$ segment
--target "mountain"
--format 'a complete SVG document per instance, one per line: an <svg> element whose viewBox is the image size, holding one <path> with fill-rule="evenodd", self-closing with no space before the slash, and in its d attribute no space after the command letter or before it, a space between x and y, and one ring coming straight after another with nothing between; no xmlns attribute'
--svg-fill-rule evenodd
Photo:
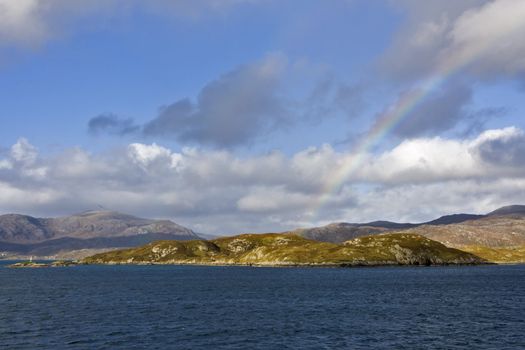
<svg viewBox="0 0 525 350"><path fill-rule="evenodd" d="M76 250L89 249L105 249L121 247L131 247L162 239L176 239L183 240L199 238L193 231L168 220L157 220L145 219L112 211L88 211L82 213L60 218L36 218L24 215L10 214L0 216L0 252L4 252L4 255L15 254L47 256Z"/></svg>
<svg viewBox="0 0 525 350"><path fill-rule="evenodd" d="M413 226L430 225L445 225L461 223L467 221L480 219L485 217L486 215L464 214L454 214L450 215L442 216L440 218L427 222L421 224L417 224Z"/></svg>
<svg viewBox="0 0 525 350"><path fill-rule="evenodd" d="M512 205L497 209L485 215L463 214L457 214L447 215L431 221L415 224L400 224L387 221L377 221L363 224L335 223L320 227L294 230L293 232L305 238L326 242L339 243L358 237L372 234L393 233L417 234L439 242L449 247L456 248L473 253L491 262L508 263L518 263L525 262L525 205Z"/></svg>
<svg viewBox="0 0 525 350"><path fill-rule="evenodd" d="M47 239L51 239L53 237L54 233L50 231L45 222L45 219L39 219L24 215L12 214L0 215L0 242L17 243L26 243L43 241Z"/></svg>
<svg viewBox="0 0 525 350"><path fill-rule="evenodd" d="M494 248L501 247L512 247L525 245L525 214L521 215L512 214L514 215L491 215L476 220L466 221L459 224L441 225L424 225L404 231L404 232L418 234L440 242L451 247L462 248L466 246L482 246Z"/></svg>
<svg viewBox="0 0 525 350"><path fill-rule="evenodd" d="M294 233L308 239L312 239L325 242L340 243L357 237L393 231L403 230L415 228L424 225L443 225L485 217L480 215L459 214L444 216L430 222L417 224L409 223L398 223L387 221L377 221L366 223L332 223L322 227L306 228L300 228L289 232Z"/></svg>
<svg viewBox="0 0 525 350"><path fill-rule="evenodd" d="M276 266L341 266L416 265L468 264L486 263L483 259L469 253L447 247L442 244L418 235L408 234L390 234L367 236L348 241L343 244L336 244L309 240L293 234L246 234L237 236L221 238L213 240L173 241L154 242L141 247L98 254L83 260L86 264L174 264Z"/></svg>
<svg viewBox="0 0 525 350"><path fill-rule="evenodd" d="M513 205L498 209L486 215L464 214L454 214L442 216L434 220L421 223L399 223L388 221L376 221L365 223L333 223L322 227L306 228L302 228L291 231L305 238L334 243L338 243L361 236L386 232L391 231L403 231L413 229L420 234L422 234L422 230L417 230L418 227L425 227L425 230L429 230L428 226L443 226L475 221L486 218L490 216L513 215L525 214L525 206L521 205ZM439 231L438 227L435 231Z"/></svg>
<svg viewBox="0 0 525 350"><path fill-rule="evenodd" d="M390 229L402 229L409 228L417 226L417 224L409 223L399 223L388 221L378 220L380 221L375 221L367 223L359 224L355 224L353 225L368 227L366 226L373 227L383 228Z"/></svg>
<svg viewBox="0 0 525 350"><path fill-rule="evenodd" d="M364 236L381 233L388 231L388 228L365 225L345 223L333 223L328 225L320 227L297 229L289 232L305 238L319 241L335 243L339 243L359 237Z"/></svg>
<svg viewBox="0 0 525 350"><path fill-rule="evenodd" d="M525 215L525 205L509 205L511 206L506 206L493 211L486 215L491 216L512 215Z"/></svg>

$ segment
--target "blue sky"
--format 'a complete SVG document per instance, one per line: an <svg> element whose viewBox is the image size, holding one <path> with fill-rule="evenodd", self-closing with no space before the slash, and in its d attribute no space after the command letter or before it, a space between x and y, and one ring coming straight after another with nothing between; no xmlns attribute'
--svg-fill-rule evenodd
<svg viewBox="0 0 525 350"><path fill-rule="evenodd" d="M166 217L204 232L283 230L299 226L319 225L334 221L363 221L381 219L419 221L456 211L483 212L511 202L522 202L525 186L523 167L524 133L525 45L519 40L525 32L523 3L517 0L478 1L352 0L319 1L231 0L124 1L0 0L0 195L0 212L22 212L35 215L64 215L98 205L145 216ZM427 91L382 137L371 139L371 128L389 111L396 111L404 96L436 78L443 82ZM452 75L439 67L457 66Z"/></svg>

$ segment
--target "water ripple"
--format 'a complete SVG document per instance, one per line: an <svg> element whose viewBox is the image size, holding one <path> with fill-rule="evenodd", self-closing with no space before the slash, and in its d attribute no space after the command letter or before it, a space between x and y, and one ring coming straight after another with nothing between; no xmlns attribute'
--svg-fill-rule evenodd
<svg viewBox="0 0 525 350"><path fill-rule="evenodd" d="M367 349L514 349L525 348L525 266L508 266L417 268L307 269L279 269L238 267L144 266L84 266L68 268L15 270L0 267L0 349L174 349Z"/></svg>

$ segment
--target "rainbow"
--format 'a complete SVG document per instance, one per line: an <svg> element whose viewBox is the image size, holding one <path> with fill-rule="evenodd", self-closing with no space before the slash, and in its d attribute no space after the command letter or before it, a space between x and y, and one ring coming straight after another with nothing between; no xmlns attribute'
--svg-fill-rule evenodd
<svg viewBox="0 0 525 350"><path fill-rule="evenodd" d="M309 211L312 221L315 221L320 211L329 201L334 195L340 191L349 177L353 173L362 165L371 148L375 145L396 127L428 96L439 87L451 76L471 62L467 57L459 55L448 60L440 66L419 86L409 91L403 95L391 106L382 115L355 147L349 159L341 164L330 178L324 185L320 195L317 198Z"/></svg>

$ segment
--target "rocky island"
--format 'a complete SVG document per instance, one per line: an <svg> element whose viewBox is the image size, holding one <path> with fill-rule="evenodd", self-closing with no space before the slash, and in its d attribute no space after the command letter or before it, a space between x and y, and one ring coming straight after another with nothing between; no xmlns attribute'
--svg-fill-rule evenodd
<svg viewBox="0 0 525 350"><path fill-rule="evenodd" d="M210 240L175 241L175 240L154 242L138 248L120 250L98 254L84 259L81 263L90 264L174 264L219 265L277 266L377 266L400 265L437 265L460 264L483 264L488 262L473 254L447 247L440 243L416 234L384 234L361 237L338 244L311 240L292 234L273 234L247 234Z"/></svg>
<svg viewBox="0 0 525 350"><path fill-rule="evenodd" d="M57 267L65 267L74 266L78 265L78 263L74 261L70 261L60 260L58 261L54 261L50 263L45 263L29 261L20 262L9 265L6 267L13 268L36 268Z"/></svg>

